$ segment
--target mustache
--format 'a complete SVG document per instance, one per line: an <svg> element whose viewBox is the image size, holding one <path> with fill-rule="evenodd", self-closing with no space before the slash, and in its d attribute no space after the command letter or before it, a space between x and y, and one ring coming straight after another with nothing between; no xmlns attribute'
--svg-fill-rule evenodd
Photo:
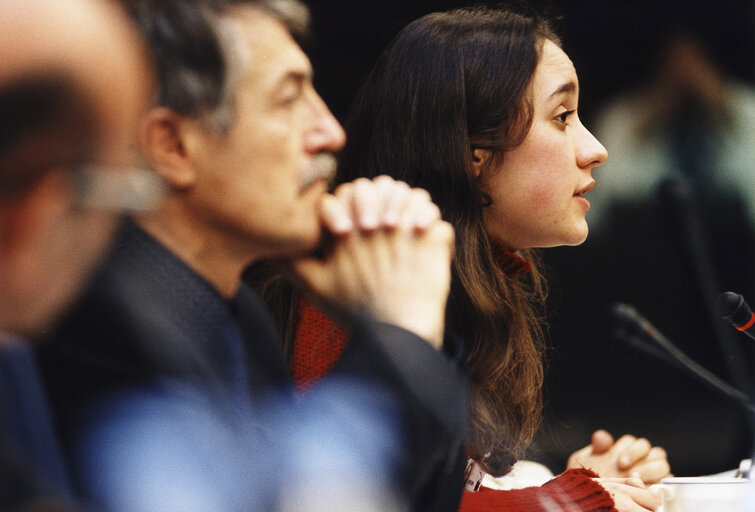
<svg viewBox="0 0 755 512"><path fill-rule="evenodd" d="M300 190L304 190L317 181L324 180L331 186L336 174L337 164L337 158L332 153L319 153L313 158L312 162L304 172L300 184Z"/></svg>

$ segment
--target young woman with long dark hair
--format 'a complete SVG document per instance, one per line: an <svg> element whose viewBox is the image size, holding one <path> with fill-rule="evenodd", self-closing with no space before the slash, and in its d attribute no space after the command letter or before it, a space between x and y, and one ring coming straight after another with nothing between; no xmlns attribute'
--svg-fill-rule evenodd
<svg viewBox="0 0 755 512"><path fill-rule="evenodd" d="M588 233L585 216L590 204L583 196L595 185L590 171L606 159L606 151L582 124L577 113L579 87L576 72L550 25L538 16L504 9L467 8L426 15L404 28L385 51L357 97L347 123L348 142L340 160L338 182L386 174L428 191L456 232L452 287L447 313L447 326L464 341L464 364L471 382L471 414L467 450L472 463L493 476L506 474L535 435L542 407L542 309L546 289L534 248L582 244ZM594 480L597 474L575 469L538 488L522 491L464 493L462 510L594 510L648 510L658 504L638 480ZM312 305L273 286L268 296L281 306L279 320L287 332L294 377L304 389L331 370L347 340L342 331ZM648 448L644 454L651 463L667 467L664 452Z"/></svg>

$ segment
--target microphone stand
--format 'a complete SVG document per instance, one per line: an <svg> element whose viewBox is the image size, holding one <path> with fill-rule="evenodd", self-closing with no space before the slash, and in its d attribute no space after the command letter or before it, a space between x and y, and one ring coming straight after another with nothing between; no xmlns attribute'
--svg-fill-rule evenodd
<svg viewBox="0 0 755 512"><path fill-rule="evenodd" d="M681 369L735 402L745 409L751 430L755 433L755 399L740 390L733 387L706 369L688 356L642 316L631 306L619 303L611 307L616 326L613 334L615 338L624 342L636 349L641 350L656 358ZM755 438L751 452L751 467L755 460ZM751 469L744 476L748 478Z"/></svg>
<svg viewBox="0 0 755 512"><path fill-rule="evenodd" d="M743 406L751 415L755 413L755 404L748 395L730 385L696 362L675 345L651 324L637 313L633 307L625 304L616 304L613 309L615 317L619 324L613 335L618 339L657 358L684 370L702 382ZM646 340L651 340L656 343L658 347L648 344Z"/></svg>

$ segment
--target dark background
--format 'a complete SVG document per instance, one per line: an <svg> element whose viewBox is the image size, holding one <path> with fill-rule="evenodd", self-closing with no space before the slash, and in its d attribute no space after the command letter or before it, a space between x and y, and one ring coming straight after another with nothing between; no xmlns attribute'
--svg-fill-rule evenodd
<svg viewBox="0 0 755 512"><path fill-rule="evenodd" d="M560 27L565 49L574 62L579 75L581 92L580 107L582 117L587 121L597 105L616 92L636 83L653 64L654 50L663 37L678 27L690 28L705 40L721 67L733 76L748 80L755 78L755 49L753 39L755 20L752 0L627 0L623 2L612 0L535 0L528 3L561 18ZM400 29L414 19L430 12L483 3L479 2L440 0L384 0L376 2L353 0L309 0L315 36L312 54L319 90L338 118L343 118L351 100L381 52ZM493 6L499 2L486 2Z"/></svg>
<svg viewBox="0 0 755 512"><path fill-rule="evenodd" d="M731 469L751 454L753 429L742 409L681 372L613 340L607 310L616 301L631 303L689 355L731 383L730 364L739 365L751 378L755 344L724 325L740 356L723 351L716 339L715 321L701 298L712 291L701 289L684 235L666 210L629 206L613 217L611 231L601 237L592 236L581 247L544 250L551 286L549 305L550 332L547 359L545 421L528 457L547 463L556 473L562 471L568 454L588 443L591 431L603 427L615 434L632 433L666 448L675 475L708 474ZM753 84L755 58L753 1L658 0L654 1L565 0L532 2L558 17L565 50L575 63L580 79L580 114L588 128L597 108L614 95L639 83L651 71L659 44L666 35L681 26L697 34L708 47L716 63L729 76ZM380 2L310 0L315 36L309 50L316 72L316 86L337 117L342 121L357 90L381 52L400 28L425 13L467 5L473 2L384 0ZM755 277L752 230L734 226L728 217L723 226L703 212L701 227L716 293L729 289L742 293L751 304L755 304Z"/></svg>

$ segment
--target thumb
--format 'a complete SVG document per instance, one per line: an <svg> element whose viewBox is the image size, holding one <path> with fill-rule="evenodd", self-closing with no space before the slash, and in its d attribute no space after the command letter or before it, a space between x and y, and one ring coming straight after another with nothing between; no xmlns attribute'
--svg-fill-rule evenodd
<svg viewBox="0 0 755 512"><path fill-rule="evenodd" d="M322 199L320 205L320 218L326 230L335 235L340 236L346 235L354 229L354 224L349 211L335 196L329 194L325 194Z"/></svg>
<svg viewBox="0 0 755 512"><path fill-rule="evenodd" d="M605 430L601 429L597 429L592 435L591 444L593 454L600 454L604 453L609 450L614 443L614 440L611 434Z"/></svg>

